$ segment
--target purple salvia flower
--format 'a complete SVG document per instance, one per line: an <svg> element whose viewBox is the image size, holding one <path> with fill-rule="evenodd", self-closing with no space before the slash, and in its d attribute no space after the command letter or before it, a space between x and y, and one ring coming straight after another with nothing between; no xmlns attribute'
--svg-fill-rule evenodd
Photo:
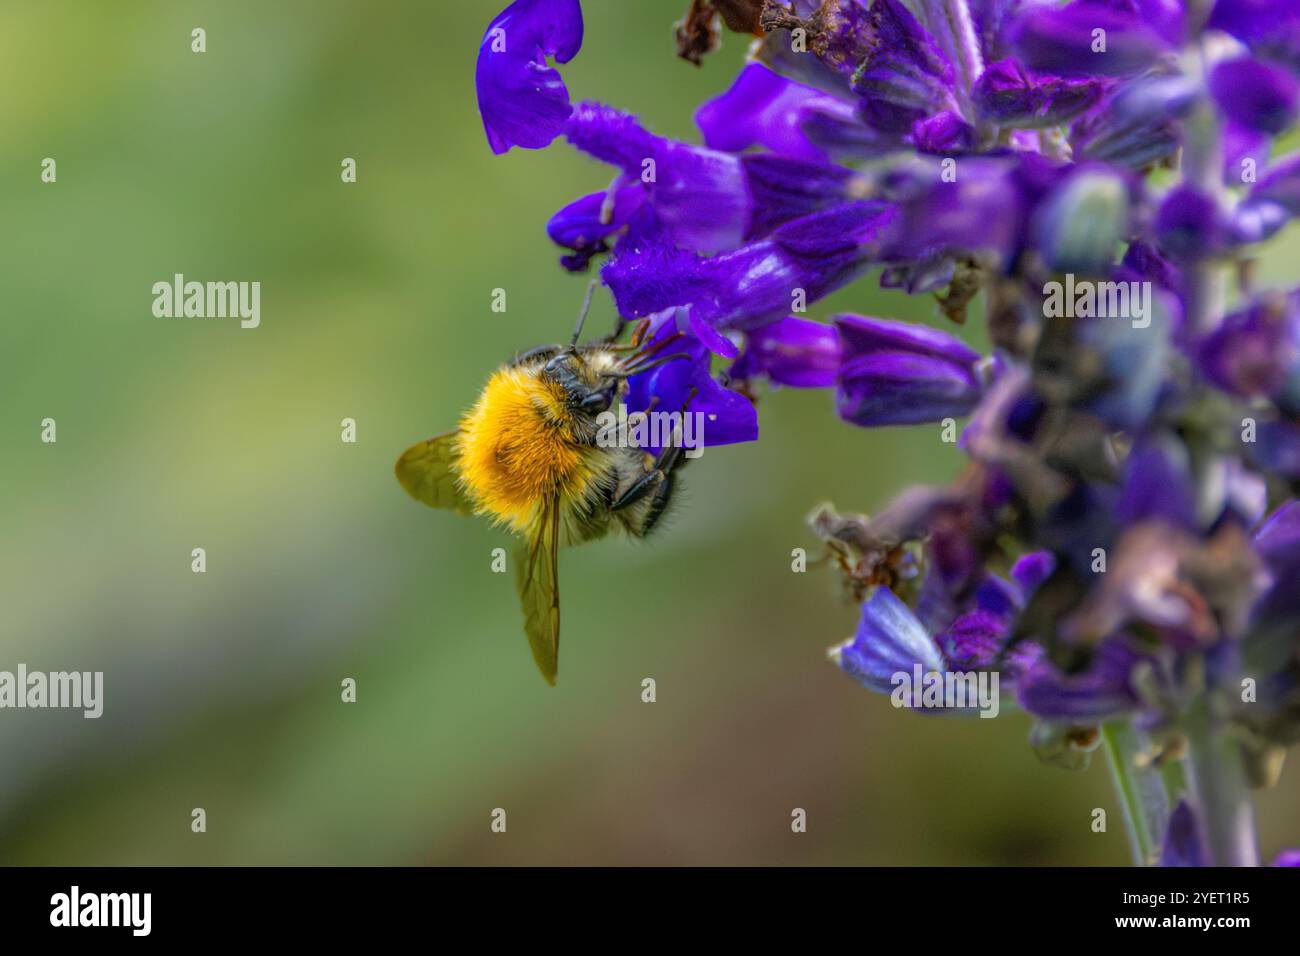
<svg viewBox="0 0 1300 956"><path fill-rule="evenodd" d="M842 418L860 426L870 427L928 422L967 415L978 401L983 388L976 368L981 355L958 340L938 330L903 323L852 315L838 315L834 319L842 345L837 388L837 410Z"/></svg>

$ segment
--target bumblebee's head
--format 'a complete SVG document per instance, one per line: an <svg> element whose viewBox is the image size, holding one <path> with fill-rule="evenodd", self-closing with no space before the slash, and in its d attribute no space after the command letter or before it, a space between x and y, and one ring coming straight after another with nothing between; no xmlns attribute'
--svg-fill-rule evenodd
<svg viewBox="0 0 1300 956"><path fill-rule="evenodd" d="M593 416L610 409L625 377L617 373L617 362L610 354L599 351L584 353L569 349L556 353L545 362L541 372L557 383L566 393L566 406L572 411Z"/></svg>

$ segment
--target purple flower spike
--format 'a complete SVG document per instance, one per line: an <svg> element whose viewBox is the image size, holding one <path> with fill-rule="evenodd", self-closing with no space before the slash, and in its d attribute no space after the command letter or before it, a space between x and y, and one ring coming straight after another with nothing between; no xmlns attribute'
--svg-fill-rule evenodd
<svg viewBox="0 0 1300 956"><path fill-rule="evenodd" d="M987 67L975 86L974 99L981 118L999 125L1032 128L1058 125L1093 106L1102 94L1103 84L1095 79L1033 74L1014 59L1005 59Z"/></svg>
<svg viewBox="0 0 1300 956"><path fill-rule="evenodd" d="M475 75L479 107L489 145L499 155L514 146L534 149L546 147L560 134L571 113L569 94L558 71L546 64L548 55L565 64L579 52L583 36L583 20L579 0L515 0L490 23L480 47Z"/></svg>
<svg viewBox="0 0 1300 956"><path fill-rule="evenodd" d="M950 335L928 327L845 314L834 317L842 348L837 395L837 411L844 420L866 427L923 423L967 415L978 402L983 389L975 369L981 355Z"/></svg>
<svg viewBox="0 0 1300 956"><path fill-rule="evenodd" d="M834 386L840 362L840 349L838 335L834 327L810 320L789 316L747 332L744 353L731 369L728 375L741 380L766 375L774 384L803 388L820 388Z"/></svg>
<svg viewBox="0 0 1300 956"><path fill-rule="evenodd" d="M1122 76L1136 73L1151 65L1169 51L1168 42L1159 32L1159 26L1168 26L1169 20L1149 22L1134 9L1123 9L1100 0L1078 0L1063 7L1048 5L1027 6L1011 28L1010 42L1024 63L1033 69L1064 75Z"/></svg>
<svg viewBox="0 0 1300 956"><path fill-rule="evenodd" d="M1219 107L1229 119L1250 129L1275 135L1280 134L1294 124L1300 111L1300 81L1288 70L1248 57L1217 64L1210 77L1209 87Z"/></svg>
<svg viewBox="0 0 1300 956"><path fill-rule="evenodd" d="M894 687L892 679L895 674L906 673L910 678L916 665L920 665L923 673L944 670L944 662L936 646L912 611L888 589L881 587L863 604L859 624L853 639L831 649L829 656L845 672L869 689L882 693L891 693Z"/></svg>

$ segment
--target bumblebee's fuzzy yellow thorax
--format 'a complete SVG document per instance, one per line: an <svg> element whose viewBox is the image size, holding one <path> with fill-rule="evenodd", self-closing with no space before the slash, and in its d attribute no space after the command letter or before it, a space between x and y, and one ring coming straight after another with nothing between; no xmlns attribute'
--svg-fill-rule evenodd
<svg viewBox="0 0 1300 956"><path fill-rule="evenodd" d="M556 382L534 368L505 367L492 375L475 404L460 422L458 449L459 480L478 511L510 526L515 532L525 532L536 518L542 501L555 494L571 494L586 486L593 476L586 449L574 440L565 392Z"/></svg>

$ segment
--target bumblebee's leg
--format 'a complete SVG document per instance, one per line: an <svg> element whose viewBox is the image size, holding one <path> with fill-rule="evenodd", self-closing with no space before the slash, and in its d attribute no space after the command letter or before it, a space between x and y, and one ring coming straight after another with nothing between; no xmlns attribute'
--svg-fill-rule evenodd
<svg viewBox="0 0 1300 956"><path fill-rule="evenodd" d="M611 505L611 510L617 512L641 500L652 492L657 492L660 487L670 483L672 472L679 467L682 460L682 449L676 445L662 450L649 469L639 477L620 495L615 498Z"/></svg>
<svg viewBox="0 0 1300 956"><path fill-rule="evenodd" d="M676 482L676 473L670 472L665 474L663 481L657 487L642 518L638 527L628 529L637 536L643 537L649 534L665 511L670 501Z"/></svg>

